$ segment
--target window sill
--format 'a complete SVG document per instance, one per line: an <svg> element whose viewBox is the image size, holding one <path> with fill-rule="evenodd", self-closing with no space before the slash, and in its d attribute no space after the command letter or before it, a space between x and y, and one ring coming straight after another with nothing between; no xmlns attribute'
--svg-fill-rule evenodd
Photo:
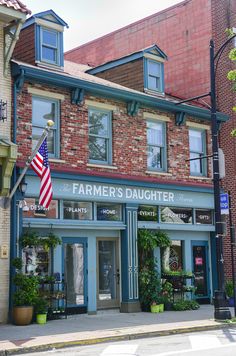
<svg viewBox="0 0 236 356"><path fill-rule="evenodd" d="M56 163L66 163L66 161L64 160L59 159L55 158L49 158L49 162Z"/></svg>
<svg viewBox="0 0 236 356"><path fill-rule="evenodd" d="M211 178L204 176L199 176L189 175L189 178L198 179L202 179L208 181L212 181L212 178Z"/></svg>
<svg viewBox="0 0 236 356"><path fill-rule="evenodd" d="M170 173L159 171L145 171L146 174L160 175L167 176L172 176L172 174Z"/></svg>
<svg viewBox="0 0 236 356"><path fill-rule="evenodd" d="M115 170L119 169L117 167L108 165L96 164L89 163L88 162L87 167L96 168L102 168Z"/></svg>

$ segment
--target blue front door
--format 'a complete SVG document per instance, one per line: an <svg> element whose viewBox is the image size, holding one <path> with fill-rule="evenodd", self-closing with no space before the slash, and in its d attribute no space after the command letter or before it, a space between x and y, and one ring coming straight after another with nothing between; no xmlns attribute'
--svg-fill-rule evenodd
<svg viewBox="0 0 236 356"><path fill-rule="evenodd" d="M209 275L209 271L208 242L206 241L192 241L192 261L194 276L195 276L194 281L194 285L196 289L195 295L197 300L201 303L210 303L210 298Z"/></svg>
<svg viewBox="0 0 236 356"><path fill-rule="evenodd" d="M64 277L66 285L67 291L67 308L69 313L78 313L87 311L87 238L62 238L63 245L62 252L62 262Z"/></svg>

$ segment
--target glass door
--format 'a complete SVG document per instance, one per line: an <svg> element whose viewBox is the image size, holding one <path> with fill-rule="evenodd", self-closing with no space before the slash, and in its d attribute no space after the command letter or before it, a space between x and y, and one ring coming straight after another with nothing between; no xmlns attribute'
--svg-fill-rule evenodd
<svg viewBox="0 0 236 356"><path fill-rule="evenodd" d="M118 307L120 302L120 275L119 264L118 243L118 239L98 239L97 242L97 308L105 308Z"/></svg>
<svg viewBox="0 0 236 356"><path fill-rule="evenodd" d="M208 242L204 241L199 241L201 242L194 241L192 244L193 267L193 270L195 278L194 284L196 288L196 290L195 295L197 300L201 303L209 303L210 301L209 278L209 274L208 251Z"/></svg>
<svg viewBox="0 0 236 356"><path fill-rule="evenodd" d="M87 273L86 275L87 267L86 240L86 239L74 238L63 238L63 256L64 276L67 289L67 307L68 311L74 313L79 312L79 308L80 309L87 306Z"/></svg>

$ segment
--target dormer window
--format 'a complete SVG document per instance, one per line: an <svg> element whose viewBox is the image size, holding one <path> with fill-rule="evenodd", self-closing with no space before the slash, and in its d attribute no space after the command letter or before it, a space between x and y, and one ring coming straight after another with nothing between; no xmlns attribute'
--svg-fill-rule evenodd
<svg viewBox="0 0 236 356"><path fill-rule="evenodd" d="M145 88L149 90L157 92L164 93L164 66L162 62L159 62L152 59L146 58L145 59L145 67L144 76Z"/></svg>
<svg viewBox="0 0 236 356"><path fill-rule="evenodd" d="M149 59L147 59L147 88L151 90L160 91L158 92L163 92L163 64L159 62L154 61Z"/></svg>
<svg viewBox="0 0 236 356"><path fill-rule="evenodd" d="M60 35L57 31L45 28L41 28L41 58L43 62L51 63L52 64L59 65L59 61L60 57L59 55L60 51L60 46L59 35Z"/></svg>

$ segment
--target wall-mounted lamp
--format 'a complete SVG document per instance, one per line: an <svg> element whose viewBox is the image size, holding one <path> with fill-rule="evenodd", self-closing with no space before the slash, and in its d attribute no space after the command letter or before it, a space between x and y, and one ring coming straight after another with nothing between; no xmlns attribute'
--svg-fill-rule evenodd
<svg viewBox="0 0 236 356"><path fill-rule="evenodd" d="M24 211L29 211L29 207L27 206L27 202L24 200L20 200L19 203L19 208L23 209L21 210Z"/></svg>
<svg viewBox="0 0 236 356"><path fill-rule="evenodd" d="M24 194L26 192L27 188L27 184L23 179L19 185L19 189L22 194Z"/></svg>
<svg viewBox="0 0 236 356"><path fill-rule="evenodd" d="M4 122L6 119L7 121L7 101L4 102L3 100L0 100L0 120Z"/></svg>

